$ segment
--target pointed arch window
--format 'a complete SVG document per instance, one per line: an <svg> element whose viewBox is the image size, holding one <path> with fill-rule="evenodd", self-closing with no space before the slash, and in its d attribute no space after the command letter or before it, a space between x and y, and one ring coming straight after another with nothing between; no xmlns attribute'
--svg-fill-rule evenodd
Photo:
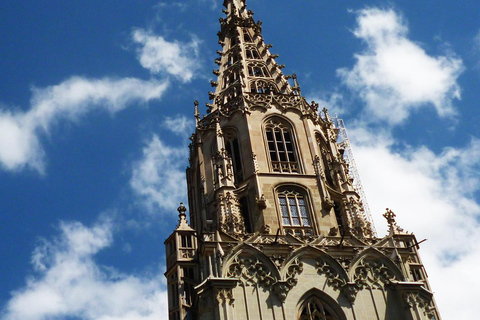
<svg viewBox="0 0 480 320"><path fill-rule="evenodd" d="M258 80L256 81L252 81L250 84L251 92L254 93L265 93L270 94L268 93L275 92L276 94L277 90L276 85L272 82L268 82L264 80Z"/></svg>
<svg viewBox="0 0 480 320"><path fill-rule="evenodd" d="M305 301L300 309L300 313L298 319L299 320L339 320L330 309L327 305L324 304L321 300L316 297L312 297Z"/></svg>
<svg viewBox="0 0 480 320"><path fill-rule="evenodd" d="M236 51L234 52L229 54L228 57L227 62L227 66L230 66L234 64L239 60L239 55Z"/></svg>
<svg viewBox="0 0 480 320"><path fill-rule="evenodd" d="M278 205L279 205L282 222L283 227L287 233L291 233L300 236L305 236L312 235L313 233L311 218L308 205L308 200L305 192L299 188L291 187L282 187L277 193Z"/></svg>
<svg viewBox="0 0 480 320"><path fill-rule="evenodd" d="M229 70L231 71L227 73L226 73L224 77L223 84L223 89L224 89L229 85L235 83L238 79L239 78L237 72Z"/></svg>
<svg viewBox="0 0 480 320"><path fill-rule="evenodd" d="M270 120L266 126L266 137L272 168L274 172L291 173L299 173L299 170L291 128L286 124L282 122L274 120Z"/></svg>
<svg viewBox="0 0 480 320"><path fill-rule="evenodd" d="M246 50L246 58L249 59L260 59L260 56L256 48L252 47L247 47Z"/></svg>
<svg viewBox="0 0 480 320"><path fill-rule="evenodd" d="M249 76L254 77L268 77L270 76L265 65L261 63L252 63L248 65L248 68Z"/></svg>
<svg viewBox="0 0 480 320"><path fill-rule="evenodd" d="M247 29L244 29L243 31L244 37L244 41L248 43L252 43L253 41L253 40L249 33Z"/></svg>
<svg viewBox="0 0 480 320"><path fill-rule="evenodd" d="M233 86L232 86L225 91L224 90L223 97L223 103L225 103L225 104L229 102L238 96L240 89L235 85Z"/></svg>

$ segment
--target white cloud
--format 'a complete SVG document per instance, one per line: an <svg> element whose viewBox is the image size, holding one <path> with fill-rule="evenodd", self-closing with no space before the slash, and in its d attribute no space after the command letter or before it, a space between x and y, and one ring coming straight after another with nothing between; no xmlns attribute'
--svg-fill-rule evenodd
<svg viewBox="0 0 480 320"><path fill-rule="evenodd" d="M355 139L353 149L362 180L379 235L386 234L387 225L382 216L387 206L397 214L397 220L400 226L416 234L418 240L429 239L421 245L420 253L429 276L442 317L446 319L476 319L474 307L480 299L480 295L475 288L480 286L480 278L473 276L480 263L480 249L477 245L480 241L480 205L474 196L480 189L480 140L474 139L466 148L445 148L441 154L436 154L425 147L416 148L408 147L401 151L392 151L392 141L387 134L371 133L363 129L350 131L350 136ZM450 292L462 293L453 296Z"/></svg>
<svg viewBox="0 0 480 320"><path fill-rule="evenodd" d="M319 106L319 110L323 110L324 108L328 109L328 110L331 115L338 114L344 114L348 112L345 106L344 97L341 93L335 92L325 92L317 95L313 95L306 98L309 101L315 101Z"/></svg>
<svg viewBox="0 0 480 320"><path fill-rule="evenodd" d="M105 109L112 113L117 112L134 103L145 103L153 99L159 99L167 88L168 82L155 80L145 81L133 78L113 79L109 78L99 79L90 79L79 77L73 77L57 85L33 90L30 109L25 112L12 112L0 110L0 166L8 170L19 170L28 166L40 172L44 170L44 153L38 138L41 132L48 134L52 125L60 121L76 121L81 116L94 109Z"/></svg>
<svg viewBox="0 0 480 320"><path fill-rule="evenodd" d="M161 36L154 35L151 31L147 31L143 29L135 29L132 34L133 41L141 46L137 50L138 58L141 65L153 74L166 74L171 75L184 82L188 82L193 79L195 73L200 67L198 60L198 49L200 42L197 38L193 37L190 43L183 43L178 41L168 42Z"/></svg>
<svg viewBox="0 0 480 320"><path fill-rule="evenodd" d="M455 111L452 105L452 99L460 99L460 90L457 79L463 69L463 62L452 54L435 57L429 56L419 44L413 42L407 38L408 29L404 21L392 10L382 10L374 8L358 11L357 24L354 35L365 42L367 46L365 52L355 55L357 62L351 70L341 68L337 71L343 82L353 90L357 92L367 105L367 116L387 121L391 124L396 124L405 120L413 110L423 107L433 106L440 116L454 115Z"/></svg>
<svg viewBox="0 0 480 320"><path fill-rule="evenodd" d="M86 227L80 223L62 223L60 227L61 235L53 241L45 241L35 249L32 258L32 263L36 272L35 276L28 279L24 288L14 292L12 297L2 311L2 319L9 320L38 320L47 319L74 318L102 320L167 319L167 308L166 293L162 282L163 276L161 272L149 277L142 277L120 274L110 267L99 265L94 261L94 257L98 252L112 244L112 237L111 226L107 223L98 224L91 228Z"/></svg>
<svg viewBox="0 0 480 320"><path fill-rule="evenodd" d="M178 116L174 117L168 117L164 120L163 125L165 128L178 135L188 137L193 130L193 121L189 119L188 119L184 116Z"/></svg>
<svg viewBox="0 0 480 320"><path fill-rule="evenodd" d="M173 211L177 208L180 202L185 202L187 191L185 177L185 161L188 157L187 149L185 146L175 147L170 147L160 140L158 136L154 135L143 150L143 155L142 159L134 164L132 170L132 176L130 183L133 190L139 195L150 210L154 213L159 208Z"/></svg>

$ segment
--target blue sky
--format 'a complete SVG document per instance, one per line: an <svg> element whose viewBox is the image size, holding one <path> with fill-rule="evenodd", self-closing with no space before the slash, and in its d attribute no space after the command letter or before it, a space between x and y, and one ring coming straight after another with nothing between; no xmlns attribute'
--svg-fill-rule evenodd
<svg viewBox="0 0 480 320"><path fill-rule="evenodd" d="M119 1L56 1L4 1L0 3L0 245L0 315L1 319L166 319L163 242L176 225L178 203L186 200L184 173L187 163L188 138L193 131L193 100L207 103L216 54L222 1ZM266 43L272 43L286 74L297 73L302 93L345 120L355 157L379 236L387 230L381 215L387 206L395 212L400 226L416 234L419 240L427 238L420 251L432 284L443 319L475 319L479 280L473 272L480 261L480 250L474 245L480 241L480 140L478 103L480 96L480 9L476 1L402 1L385 3L380 1L251 1L247 5L263 23L263 35Z"/></svg>

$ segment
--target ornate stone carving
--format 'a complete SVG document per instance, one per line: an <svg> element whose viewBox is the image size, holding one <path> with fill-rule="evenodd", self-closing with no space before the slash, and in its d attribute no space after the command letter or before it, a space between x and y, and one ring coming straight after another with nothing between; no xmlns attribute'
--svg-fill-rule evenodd
<svg viewBox="0 0 480 320"><path fill-rule="evenodd" d="M270 236L268 237L261 237L258 239L258 243L266 244L270 244L275 242L275 237ZM281 239L280 237L276 239L276 243L281 244L290 244L282 238Z"/></svg>
<svg viewBox="0 0 480 320"><path fill-rule="evenodd" d="M262 233L265 234L270 234L271 230L271 228L268 224L266 225L262 228Z"/></svg>
<svg viewBox="0 0 480 320"><path fill-rule="evenodd" d="M267 201L264 194L262 194L259 198L257 195L256 200L257 206L260 210L264 210L267 206Z"/></svg>
<svg viewBox="0 0 480 320"><path fill-rule="evenodd" d="M297 258L295 258L292 263L288 267L285 280L277 281L273 286L273 290L283 304L287 296L289 291L298 283L297 275L302 273L303 269L303 263Z"/></svg>
<svg viewBox="0 0 480 320"><path fill-rule="evenodd" d="M393 211L388 208L386 208L386 211L383 216L386 219L389 226L389 233L393 234L397 234L403 232L403 229L399 227L397 223L396 222L396 216Z"/></svg>
<svg viewBox="0 0 480 320"><path fill-rule="evenodd" d="M429 319L436 319L435 314L435 309L432 303L431 299L427 299L423 297L419 294L410 292L411 293L404 293L403 297L405 301L410 308L414 308L416 307L422 309L424 313L427 317Z"/></svg>
<svg viewBox="0 0 480 320"><path fill-rule="evenodd" d="M327 235L332 236L336 236L338 233L338 228L334 227L331 227L329 231L329 234Z"/></svg>
<svg viewBox="0 0 480 320"><path fill-rule="evenodd" d="M357 294L360 288L355 282L351 283L341 277L337 270L331 265L325 261L325 260L321 259L317 262L316 269L319 274L325 274L327 278L327 284L333 288L342 292L349 300L353 304L355 300ZM348 264L351 260L344 260L342 264Z"/></svg>
<svg viewBox="0 0 480 320"><path fill-rule="evenodd" d="M284 255L272 255L270 258L277 268L278 269L280 269L286 258L286 256Z"/></svg>
<svg viewBox="0 0 480 320"><path fill-rule="evenodd" d="M317 262L316 267L317 273L321 274L325 274L327 278L327 284L333 287L334 289L339 290L341 289L343 285L345 285L346 281L345 280L341 278L336 269L326 262L326 261L322 259Z"/></svg>
<svg viewBox="0 0 480 320"><path fill-rule="evenodd" d="M355 283L361 288L367 287L371 287L380 288L387 284L390 284L393 280L397 280L394 274L383 262L379 260L366 259L362 260L355 270L354 279Z"/></svg>
<svg viewBox="0 0 480 320"><path fill-rule="evenodd" d="M236 196L229 192L226 192L226 194L219 194L218 198L220 223L220 227L223 232L234 235L241 235L245 234L245 225L242 216L240 212L240 205Z"/></svg>
<svg viewBox="0 0 480 320"><path fill-rule="evenodd" d="M254 172L254 173L258 173L259 171L257 158L256 154L252 152L251 157L253 162Z"/></svg>
<svg viewBox="0 0 480 320"><path fill-rule="evenodd" d="M355 283L346 283L342 288L342 293L347 297L349 301L353 304L356 298L357 293L359 292L359 288L357 284Z"/></svg>
<svg viewBox="0 0 480 320"><path fill-rule="evenodd" d="M241 285L247 286L253 284L258 283L268 288L272 286L277 280L271 275L271 271L260 261L255 257L241 257L237 256L231 264L227 273L227 277L238 278L240 281Z"/></svg>
<svg viewBox="0 0 480 320"><path fill-rule="evenodd" d="M230 288L224 288L222 289L218 289L216 295L216 299L219 305L220 304L225 303L233 306L234 304L235 299L233 297L232 289Z"/></svg>
<svg viewBox="0 0 480 320"><path fill-rule="evenodd" d="M373 236L373 233L370 222L368 222L364 214L363 204L360 199L357 199L351 196L347 202L346 200L346 205L349 213L352 226L352 231L357 237L362 238L368 237L369 238Z"/></svg>
<svg viewBox="0 0 480 320"><path fill-rule="evenodd" d="M297 276L303 272L303 263L297 258L294 259L287 268L286 279L282 280L277 279L272 275L270 269L255 257L239 257L237 256L231 264L227 273L227 277L238 278L241 286L247 286L254 285L258 283L268 289L271 289L279 298L283 302L287 296L288 292L298 283ZM271 256L278 269L283 263L285 257L281 256Z"/></svg>
<svg viewBox="0 0 480 320"><path fill-rule="evenodd" d="M291 264L289 266L287 270L286 277L286 281L290 287L292 287L296 285L298 281L295 277L303 272L303 263L297 258L295 258Z"/></svg>
<svg viewBox="0 0 480 320"><path fill-rule="evenodd" d="M273 99L271 95L263 94L255 94L251 93L246 95L247 100L252 107L260 107L266 109L271 108L271 104Z"/></svg>
<svg viewBox="0 0 480 320"><path fill-rule="evenodd" d="M291 288L287 282L285 281L279 281L275 283L273 287L273 291L278 297L282 303L284 302Z"/></svg>
<svg viewBox="0 0 480 320"><path fill-rule="evenodd" d="M328 212L334 207L334 203L332 199L331 201L331 198L327 197L322 202L322 209Z"/></svg>

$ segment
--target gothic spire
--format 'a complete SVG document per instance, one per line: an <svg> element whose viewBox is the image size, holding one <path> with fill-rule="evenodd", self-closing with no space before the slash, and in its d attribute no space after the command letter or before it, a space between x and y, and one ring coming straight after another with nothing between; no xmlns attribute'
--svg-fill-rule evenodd
<svg viewBox="0 0 480 320"><path fill-rule="evenodd" d="M265 44L262 35L262 23L253 19L254 12L247 10L245 0L224 0L226 18L219 18L221 29L218 35L222 50L216 52L221 56L214 60L220 69L212 71L218 78L210 83L215 87L215 92L210 92L209 96L214 102L207 105L210 113L219 110L227 111L233 108L229 104L233 104L235 109L244 104L244 93L270 93L288 94L294 92L281 70L285 66L277 64L275 60L279 55L269 53L270 45Z"/></svg>

